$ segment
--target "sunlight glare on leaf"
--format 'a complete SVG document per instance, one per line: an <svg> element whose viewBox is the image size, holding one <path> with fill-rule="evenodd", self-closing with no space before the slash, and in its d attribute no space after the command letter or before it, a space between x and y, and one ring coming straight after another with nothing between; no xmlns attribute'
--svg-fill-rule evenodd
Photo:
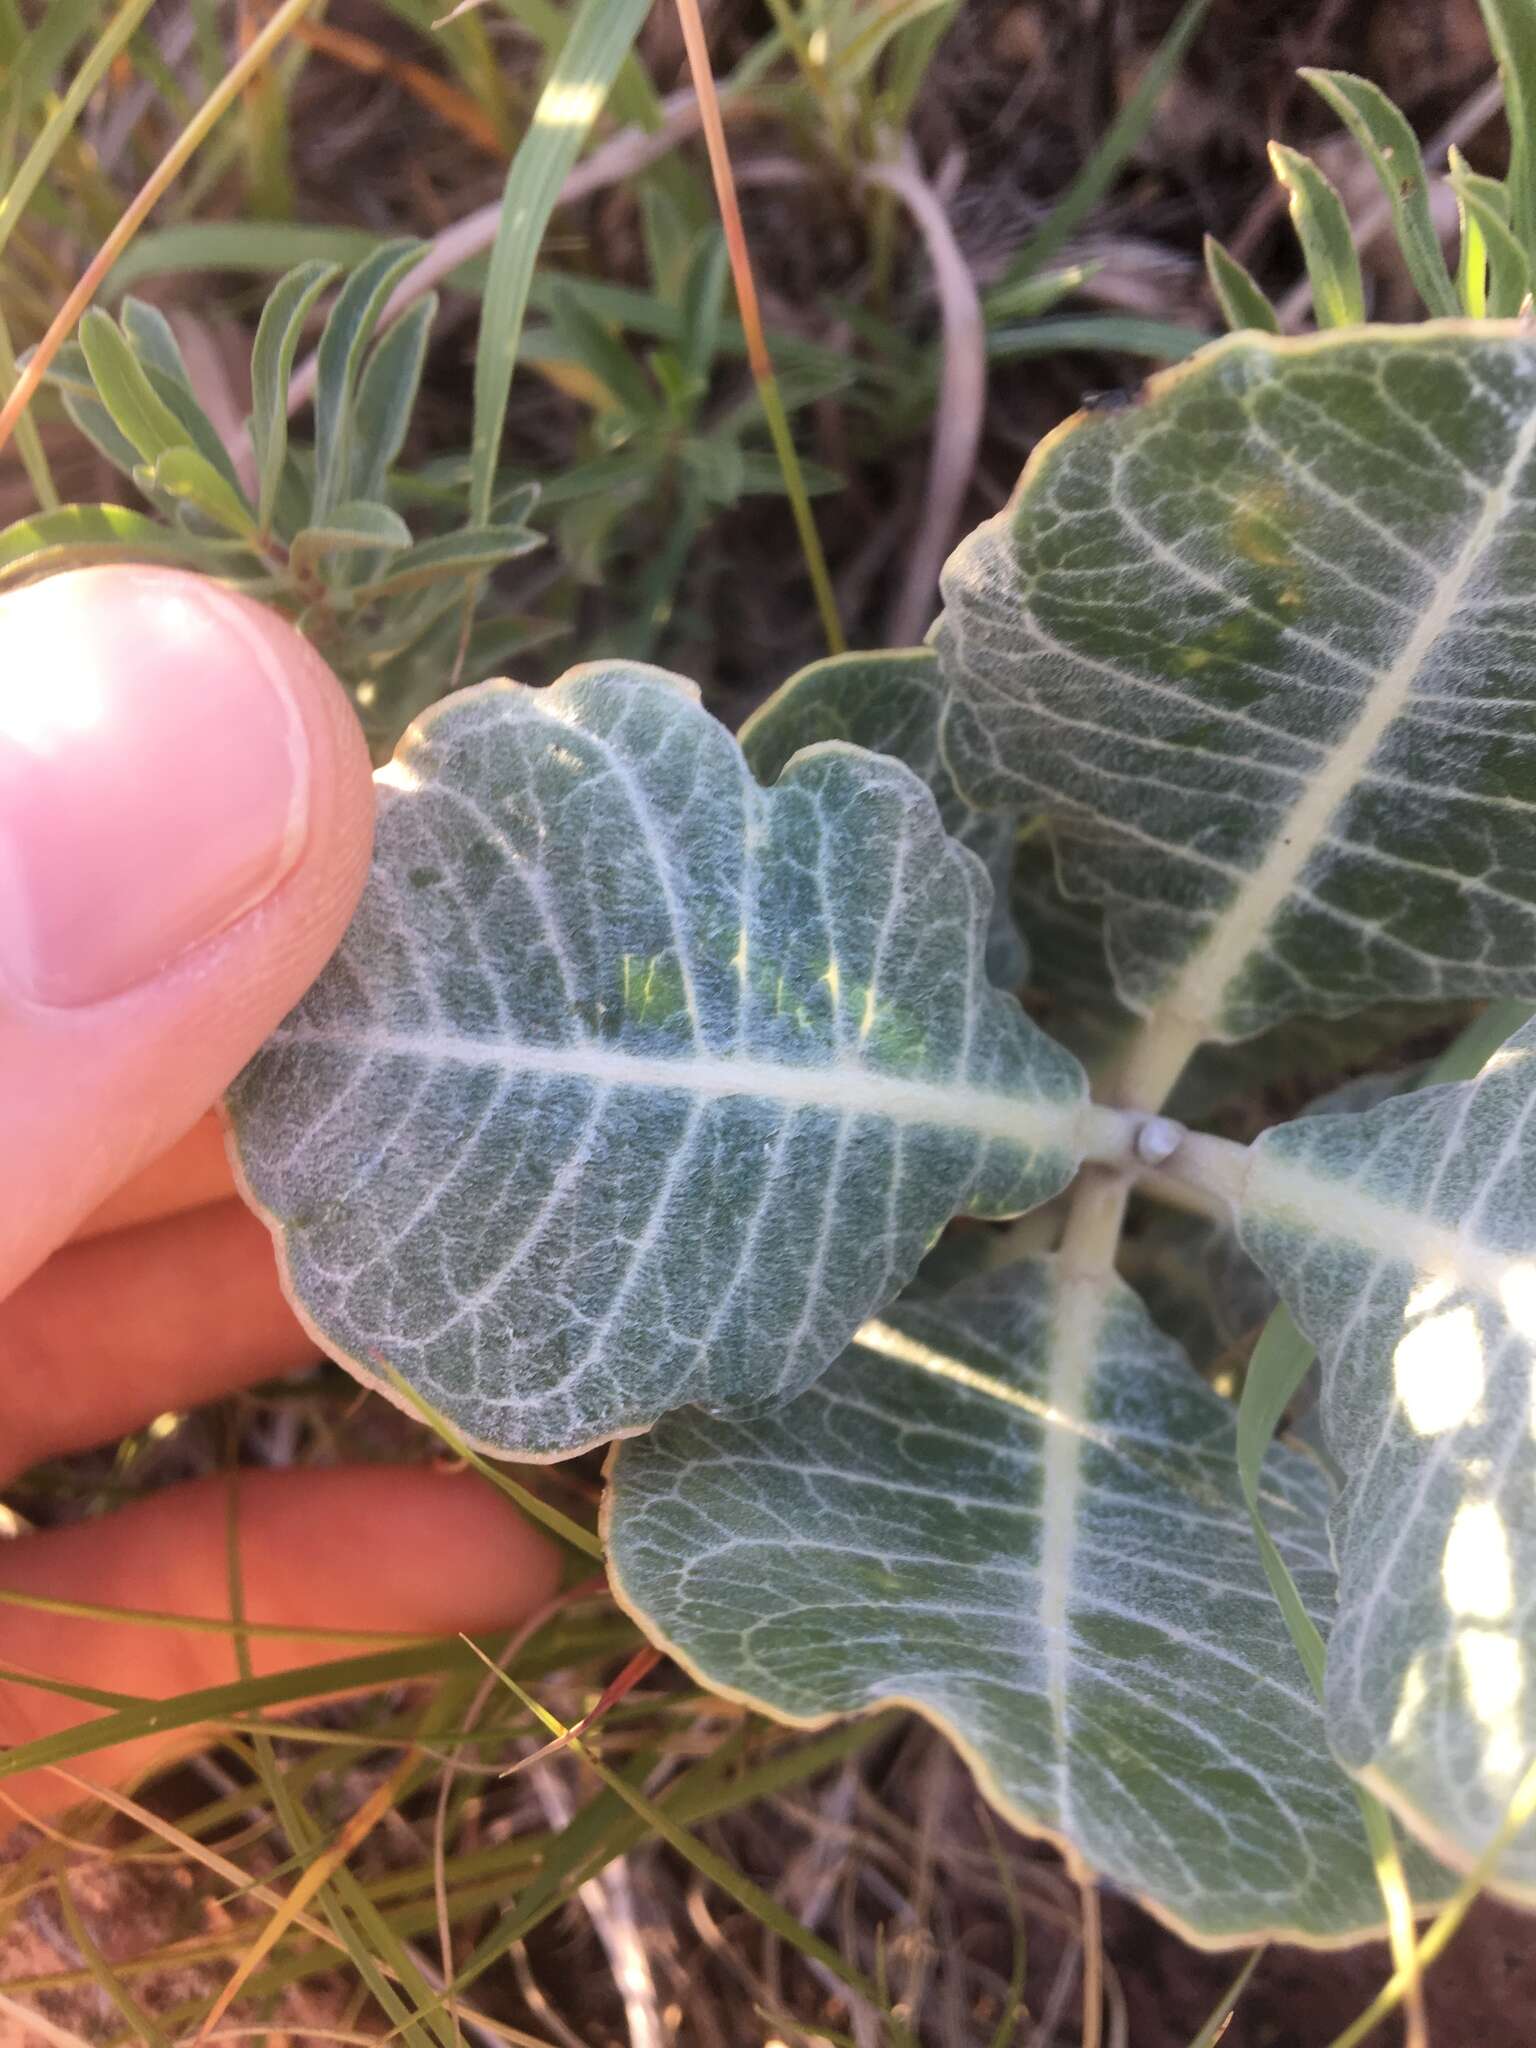
<svg viewBox="0 0 1536 2048"><path fill-rule="evenodd" d="M542 95L535 119L540 127L569 126L585 127L597 116L606 95L600 87L591 83L554 84Z"/></svg>
<svg viewBox="0 0 1536 2048"><path fill-rule="evenodd" d="M1465 1304L1425 1317L1400 1340L1393 1355L1394 1384L1412 1427L1422 1436L1439 1435L1470 1420L1483 1396L1486 1376L1475 1311Z"/></svg>
<svg viewBox="0 0 1536 2048"><path fill-rule="evenodd" d="M1519 1641L1508 1632L1468 1629L1459 1636L1457 1646L1468 1702L1475 1717L1486 1731L1484 1753L1485 1769L1501 1776L1519 1770L1526 1761L1526 1749L1519 1729L1519 1713L1524 1691L1523 1657Z"/></svg>
<svg viewBox="0 0 1536 2048"><path fill-rule="evenodd" d="M1445 1548L1442 1575L1447 1601L1454 1613L1494 1622L1508 1617L1513 1605L1512 1571L1507 1536L1497 1506L1491 1501L1465 1503L1458 1509Z"/></svg>
<svg viewBox="0 0 1536 2048"><path fill-rule="evenodd" d="M376 785L407 793L414 791L419 785L419 779L406 762L396 757L376 770L372 779Z"/></svg>

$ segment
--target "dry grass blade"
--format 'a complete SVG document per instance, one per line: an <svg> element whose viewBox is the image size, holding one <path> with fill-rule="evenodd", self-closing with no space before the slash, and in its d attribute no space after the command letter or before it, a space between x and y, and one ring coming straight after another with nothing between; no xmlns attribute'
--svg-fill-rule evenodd
<svg viewBox="0 0 1536 2048"><path fill-rule="evenodd" d="M808 1960L824 1964L843 1986L881 2009L887 2009L875 1988L836 1949L790 1918L778 1902L604 1763L584 1742L577 1738L554 1715L506 1673L498 1672L499 1679L553 1735L567 1741L613 1793L702 1875L732 1898L760 1923L796 1947ZM911 2038L894 2018L890 2019L890 2037L895 2048L914 2048ZM471 1644L488 1668L494 1668L482 1652Z"/></svg>
<svg viewBox="0 0 1536 2048"><path fill-rule="evenodd" d="M481 152L499 162L505 162L506 150L495 123L472 97L427 67L383 49L367 37L326 23L305 24L295 29L295 40L363 75L385 77L428 107L435 115L455 128Z"/></svg>
<svg viewBox="0 0 1536 2048"><path fill-rule="evenodd" d="M694 86L746 342L748 361L779 462L829 650L837 654L847 649L836 597L767 345L760 304L746 240L704 25L697 0L677 0L677 9Z"/></svg>
<svg viewBox="0 0 1536 2048"><path fill-rule="evenodd" d="M220 1993L196 2038L204 2043L264 1959L332 1875L394 1807L404 1786L420 1764L420 1752L413 1747L352 1815L329 1847L314 1857Z"/></svg>

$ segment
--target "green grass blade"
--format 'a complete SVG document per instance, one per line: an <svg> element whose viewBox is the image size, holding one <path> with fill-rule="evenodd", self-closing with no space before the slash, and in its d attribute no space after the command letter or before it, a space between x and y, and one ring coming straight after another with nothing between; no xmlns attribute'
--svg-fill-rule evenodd
<svg viewBox="0 0 1536 2048"><path fill-rule="evenodd" d="M58 508L60 499L40 433L32 416L29 412L18 423L16 438L17 448L39 507L43 512ZM0 311L0 404L9 395L16 382L16 365L10 332Z"/></svg>
<svg viewBox="0 0 1536 2048"><path fill-rule="evenodd" d="M135 1701L91 1720L0 1752L0 1780L85 1755L114 1744L189 1727L208 1721L227 1724L274 1707L341 1693L375 1690L467 1668L474 1654L457 1640L405 1646L401 1649L324 1662L193 1691L164 1700ZM580 1632L570 1628L539 1637L521 1653L520 1666L531 1677L581 1657L609 1654L634 1646L634 1627L610 1615ZM7 1672L8 1682L76 1694L82 1689L55 1687L18 1672Z"/></svg>
<svg viewBox="0 0 1536 2048"><path fill-rule="evenodd" d="M845 1960L841 1953L802 1925L772 1897L640 1791L624 1775L610 1768L596 1755L590 1743L574 1735L508 1674L492 1665L499 1680L529 1709L553 1737L566 1739L606 1786L646 1825L699 1872L763 1925L810 1961L818 1962L859 1998L881 2011L887 2004L875 1987ZM890 2041L911 2047L911 2038L889 2013Z"/></svg>
<svg viewBox="0 0 1536 2048"><path fill-rule="evenodd" d="M1510 140L1509 187L1511 202L1511 226L1529 261L1536 266L1536 0L1478 0L1496 59L1502 84Z"/></svg>
<svg viewBox="0 0 1536 2048"><path fill-rule="evenodd" d="M1204 2024L1188 2044L1188 2048L1215 2048L1224 2034L1239 2000L1266 1951L1261 1947L1253 1950L1244 1962L1236 1977L1223 1993Z"/></svg>
<svg viewBox="0 0 1536 2048"><path fill-rule="evenodd" d="M1461 1032L1446 1051L1436 1059L1414 1085L1419 1088L1469 1080L1475 1077L1507 1040L1536 1014L1530 1003L1517 999L1493 1001Z"/></svg>
<svg viewBox="0 0 1536 2048"><path fill-rule="evenodd" d="M1335 2037L1328 2048L1356 2048L1401 2004L1413 1981L1442 1953L1460 1927L1470 1909L1495 1872L1504 1851L1536 1814L1536 1763L1531 1764L1512 1797L1501 1826L1448 1903L1419 1940L1410 1964L1396 1968L1393 1975L1360 2017Z"/></svg>
<svg viewBox="0 0 1536 2048"><path fill-rule="evenodd" d="M1204 330L1127 315L1084 315L1038 320L1023 327L995 329L987 337L988 361L1010 361L1069 349L1141 356L1156 361L1181 362L1213 338Z"/></svg>
<svg viewBox="0 0 1536 2048"><path fill-rule="evenodd" d="M1469 319L1487 318L1490 267L1487 244L1480 215L1468 203L1463 193L1457 190L1458 218L1458 257L1455 283L1458 300L1463 311Z"/></svg>
<svg viewBox="0 0 1536 2048"><path fill-rule="evenodd" d="M1205 265L1211 290L1229 330L1236 331L1246 329L1272 333L1280 332L1280 322L1276 310L1248 271L1214 236L1206 235L1203 244Z"/></svg>
<svg viewBox="0 0 1536 2048"><path fill-rule="evenodd" d="M1331 107L1368 157L1390 206L1397 240L1413 282L1432 317L1454 317L1460 309L1456 291L1448 273L1430 211L1429 183L1418 142L1408 121L1392 100L1373 83L1348 72L1303 68L1298 73Z"/></svg>
<svg viewBox="0 0 1536 2048"><path fill-rule="evenodd" d="M572 169L649 9L650 0L581 0L510 170L504 190L500 223L490 262L476 355L468 525L489 524L508 397L538 252L565 178Z"/></svg>
<svg viewBox="0 0 1536 2048"><path fill-rule="evenodd" d="M298 265L277 283L263 307L251 356L252 395L251 436L258 476L258 520L264 535L271 528L288 447L287 391L305 319L317 298L337 273L336 263L312 258Z"/></svg>
<svg viewBox="0 0 1536 2048"><path fill-rule="evenodd" d="M387 1377L398 1396L408 1404L455 1455L463 1460L522 1510L580 1553L600 1564L605 1557L601 1538L557 1510L497 1468L461 1438L456 1430L386 1360L378 1359L375 1367ZM416 552L425 554L429 542ZM462 539L470 536L453 536L449 539Z"/></svg>
<svg viewBox="0 0 1536 2048"><path fill-rule="evenodd" d="M98 85L147 14L154 0L126 0L93 46L0 199L0 252L4 249L25 210ZM68 33L77 14L94 15L95 9L63 7L54 0L38 36L47 36L55 13Z"/></svg>
<svg viewBox="0 0 1536 2048"><path fill-rule="evenodd" d="M1348 216L1336 188L1307 156L1274 141L1269 146L1270 161L1276 177L1289 194L1289 209L1312 286L1318 325L1324 327L1359 325L1365 320L1364 286Z"/></svg>
<svg viewBox="0 0 1536 2048"><path fill-rule="evenodd" d="M1237 1418L1237 1461L1240 1481L1267 1576L1315 1692L1322 1697L1326 1651L1325 1643L1302 1602L1292 1576L1264 1524L1261 1505L1263 1461L1285 1413L1313 1362L1315 1351L1283 1305L1275 1310L1265 1327L1248 1366Z"/></svg>

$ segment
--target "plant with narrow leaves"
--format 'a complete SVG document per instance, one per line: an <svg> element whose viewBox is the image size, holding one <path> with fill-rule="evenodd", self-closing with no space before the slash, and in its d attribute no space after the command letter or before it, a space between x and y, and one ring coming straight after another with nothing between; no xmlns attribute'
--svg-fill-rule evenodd
<svg viewBox="0 0 1536 2048"><path fill-rule="evenodd" d="M1414 288L1429 317L1509 318L1526 306L1536 274L1536 14L1531 0L1479 0L1498 67L1510 124L1509 164L1503 179L1475 172L1455 145L1449 147L1447 184L1456 202L1459 253L1454 273L1447 266L1433 209L1433 180L1411 125L1401 109L1375 83L1351 73L1305 67L1299 75L1323 99L1362 152L1375 176L1396 245ZM1288 201L1318 327L1349 326L1367 318L1365 287L1349 214L1336 187L1317 163L1292 147L1271 143L1270 163ZM1207 278L1221 314L1231 330L1282 331L1281 315L1245 267L1215 237L1205 237Z"/></svg>
<svg viewBox="0 0 1536 2048"><path fill-rule="evenodd" d="M326 1347L390 1393L409 1386L466 1438L517 1457L554 1458L614 1437L604 1528L617 1597L703 1684L797 1722L908 1702L948 1731L999 1808L1203 1943L1356 1940L1378 1929L1390 1810L1408 1830L1407 1878L1422 1908L1494 1846L1536 1756L1536 1138L1536 673L1527 621L1536 569L1536 343L1520 326L1455 321L1297 339L1237 335L1154 381L1139 406L1071 421L1036 452L1010 506L955 553L930 648L818 662L731 738L680 679L634 663L589 664L546 691L489 683L439 705L381 772L376 866L355 927L326 974L235 1085L228 1108L245 1189L272 1226L295 1304ZM1329 1068L1403 1066L1492 999L1498 1032L1430 1088L1373 1080L1242 1143L1177 1119L1318 1090ZM1267 1338L1239 1409L1224 1395L1274 1294L1319 1352L1321 1451L1269 1442L1284 1403ZM1536 1902L1536 1829L1503 1846L1495 1883ZM918 1271L954 1215L1025 1222L955 1235ZM1204 1216L1161 1221L1146 1196Z"/></svg>
<svg viewBox="0 0 1536 2048"><path fill-rule="evenodd" d="M482 591L485 572L540 545L541 536L526 524L537 489L521 484L501 492L490 522L452 527L456 493L433 480L397 472L421 381L436 300L423 297L381 336L380 325L391 292L416 258L416 244L395 241L341 277L334 264L307 261L277 283L263 310L251 356L252 407L243 448L230 451L199 401L170 323L157 308L128 296L117 319L92 310L47 377L72 422L149 503L150 514L117 504L73 505L40 512L0 533L0 583L96 562L146 559L201 570L266 601L296 621L350 686L364 723L385 751L409 718L440 692L465 630L466 593ZM324 291L337 287L319 338L313 446L296 445L288 429L289 383L301 337ZM528 621L483 603L469 631L468 655L491 666L527 644Z"/></svg>

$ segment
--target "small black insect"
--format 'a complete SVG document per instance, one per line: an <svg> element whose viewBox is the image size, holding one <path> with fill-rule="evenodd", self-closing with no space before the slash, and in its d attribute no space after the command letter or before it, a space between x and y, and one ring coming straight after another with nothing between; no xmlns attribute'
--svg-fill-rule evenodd
<svg viewBox="0 0 1536 2048"><path fill-rule="evenodd" d="M1087 412L1116 412L1130 407L1134 402L1134 394L1122 389L1084 391L1080 398L1080 409Z"/></svg>

